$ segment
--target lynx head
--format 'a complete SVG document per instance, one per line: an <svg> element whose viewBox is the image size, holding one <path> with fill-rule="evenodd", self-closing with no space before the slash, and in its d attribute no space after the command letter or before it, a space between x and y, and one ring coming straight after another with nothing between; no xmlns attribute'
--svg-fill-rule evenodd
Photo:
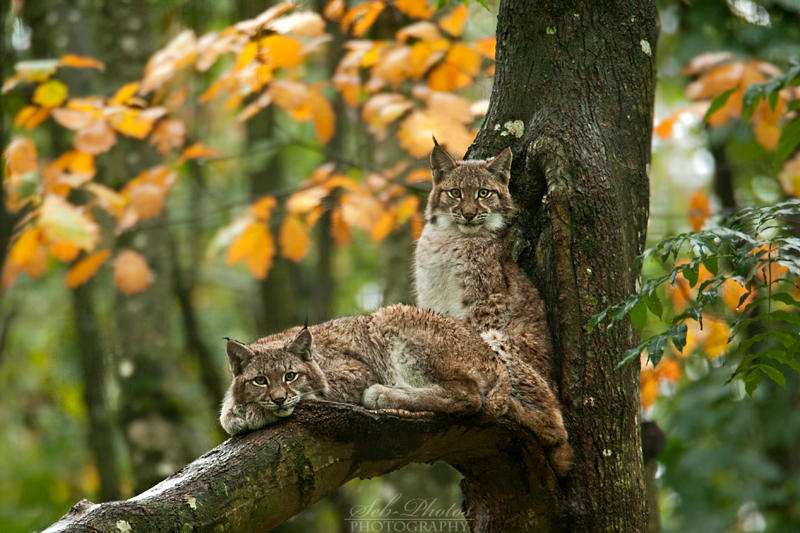
<svg viewBox="0 0 800 533"><path fill-rule="evenodd" d="M508 187L512 157L511 149L507 148L494 158L487 160L457 161L446 152L434 139L435 145L430 157L433 183L426 210L426 218L428 222L466 234L473 234L484 228L491 231L503 228L506 222L506 218L514 209Z"/></svg>
<svg viewBox="0 0 800 533"><path fill-rule="evenodd" d="M280 418L291 415L298 403L305 399L313 399L326 392L328 385L323 373L312 357L312 334L305 326L288 341L274 341L247 345L231 339L227 340L227 353L233 378L224 403L221 418L222 426L231 434L264 426Z"/></svg>

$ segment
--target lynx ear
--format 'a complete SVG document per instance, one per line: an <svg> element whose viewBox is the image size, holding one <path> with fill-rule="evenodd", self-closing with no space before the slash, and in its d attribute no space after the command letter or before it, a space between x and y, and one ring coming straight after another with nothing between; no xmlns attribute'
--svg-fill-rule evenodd
<svg viewBox="0 0 800 533"><path fill-rule="evenodd" d="M486 164L486 168L494 177L498 181L505 185L509 184L510 178L510 172L512 160L512 150L507 146L502 152L492 159Z"/></svg>
<svg viewBox="0 0 800 533"><path fill-rule="evenodd" d="M456 161L438 143L435 138L433 138L435 145L430 156L430 161L432 172L433 185L438 184L444 174L452 170L456 165Z"/></svg>
<svg viewBox="0 0 800 533"><path fill-rule="evenodd" d="M248 346L238 341L225 337L227 342L226 349L230 367L233 375L239 375L255 354L253 352Z"/></svg>
<svg viewBox="0 0 800 533"><path fill-rule="evenodd" d="M288 347L288 351L296 355L304 360L311 360L311 347L313 338L308 328L304 327L297 335Z"/></svg>

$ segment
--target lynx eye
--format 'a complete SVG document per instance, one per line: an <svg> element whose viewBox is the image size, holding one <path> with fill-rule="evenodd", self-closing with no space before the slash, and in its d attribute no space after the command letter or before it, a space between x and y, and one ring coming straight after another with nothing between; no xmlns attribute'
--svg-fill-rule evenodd
<svg viewBox="0 0 800 533"><path fill-rule="evenodd" d="M297 378L298 374L294 372L288 372L284 374L284 382L289 383L293 381Z"/></svg>
<svg viewBox="0 0 800 533"><path fill-rule="evenodd" d="M460 199L461 197L461 190L459 189L451 189L447 191L449 196L452 198L456 199Z"/></svg>
<svg viewBox="0 0 800 533"><path fill-rule="evenodd" d="M486 189L479 189L477 193L478 198L484 199L489 197L492 195L493 191Z"/></svg>
<svg viewBox="0 0 800 533"><path fill-rule="evenodd" d="M261 386L266 386L268 383L268 379L264 376L257 376L252 380L256 385Z"/></svg>

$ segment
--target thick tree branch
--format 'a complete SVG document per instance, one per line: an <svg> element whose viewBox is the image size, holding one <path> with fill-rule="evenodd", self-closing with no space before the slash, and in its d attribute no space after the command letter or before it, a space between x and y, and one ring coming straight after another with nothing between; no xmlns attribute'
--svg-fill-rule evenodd
<svg viewBox="0 0 800 533"><path fill-rule="evenodd" d="M464 474L463 488L468 519L474 529L496 531L546 530L552 523L557 481L538 443L509 421L481 425L472 420L424 414L406 417L389 411L370 411L357 406L312 401L298 407L293 416L285 422L243 436L231 438L149 490L129 500L96 504L83 500L44 533L99 531L143 532L156 531L268 531L353 478L378 476L413 462L447 461ZM524 516L500 512L518 498L531 499L531 512Z"/></svg>

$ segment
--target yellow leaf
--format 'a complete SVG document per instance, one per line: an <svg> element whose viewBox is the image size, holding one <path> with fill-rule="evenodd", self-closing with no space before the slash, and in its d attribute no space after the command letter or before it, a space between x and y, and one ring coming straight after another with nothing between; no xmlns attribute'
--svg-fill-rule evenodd
<svg viewBox="0 0 800 533"><path fill-rule="evenodd" d="M40 108L37 106L30 105L24 107L19 111L15 117L14 122L14 127L23 127L30 118L35 115Z"/></svg>
<svg viewBox="0 0 800 533"><path fill-rule="evenodd" d="M67 273L65 281L68 288L74 288L85 283L92 277L111 255L111 250L103 250L94 253L86 257L74 265Z"/></svg>
<svg viewBox="0 0 800 533"><path fill-rule="evenodd" d="M441 40L441 35L436 25L428 21L419 21L402 28L396 32L396 37L399 41L404 42L412 37L424 41L428 41Z"/></svg>
<svg viewBox="0 0 800 533"><path fill-rule="evenodd" d="M60 242L51 242L48 246L50 254L60 261L65 262L69 262L76 258L80 250L78 247L71 243L66 241Z"/></svg>
<svg viewBox="0 0 800 533"><path fill-rule="evenodd" d="M658 379L652 371L646 374L643 370L641 380L640 398L642 405L645 409L649 408L655 401L658 395Z"/></svg>
<svg viewBox="0 0 800 533"><path fill-rule="evenodd" d="M36 169L38 164L37 162L38 154L34 143L29 139L25 137L16 137L11 142L6 149L5 156L6 163L9 173L14 174L24 174L32 171Z"/></svg>
<svg viewBox="0 0 800 533"><path fill-rule="evenodd" d="M782 97L778 97L774 111L766 99L762 100L758 105L752 115L752 120L754 135L758 143L767 150L774 150L780 137L782 130L777 124L779 118L783 115L786 108L786 102Z"/></svg>
<svg viewBox="0 0 800 533"><path fill-rule="evenodd" d="M319 90L312 90L310 94L310 103L312 115L312 120L315 130L317 136L322 143L327 143L332 137L335 130L335 125L336 117L333 108L327 98Z"/></svg>
<svg viewBox="0 0 800 533"><path fill-rule="evenodd" d="M349 30L353 36L358 37L362 36L373 24L385 7L385 3L376 0L362 3L351 8L345 13L341 20L341 27L343 31Z"/></svg>
<svg viewBox="0 0 800 533"><path fill-rule="evenodd" d="M398 224L402 224L418 211L419 203L419 198L413 195L409 195L404 197L401 201L394 206L394 211Z"/></svg>
<svg viewBox="0 0 800 533"><path fill-rule="evenodd" d="M92 219L89 214L71 204L62 198L54 195L47 195L44 200L40 209L39 223L46 238L51 241L68 241L82 249L89 251L93 249L100 237L100 228Z"/></svg>
<svg viewBox="0 0 800 533"><path fill-rule="evenodd" d="M139 82L131 82L126 84L125 84L117 90L113 97L110 99L109 104L113 106L118 106L125 105L131 97L135 95L140 86Z"/></svg>
<svg viewBox="0 0 800 533"><path fill-rule="evenodd" d="M331 211L330 220L331 223L330 230L331 235L336 243L341 246L348 246L352 241L352 234L348 225L343 216L340 208L335 208Z"/></svg>
<svg viewBox="0 0 800 533"><path fill-rule="evenodd" d="M323 13L326 18L333 21L339 21L343 14L345 6L345 0L329 0L324 9Z"/></svg>
<svg viewBox="0 0 800 533"><path fill-rule="evenodd" d="M127 295L135 294L144 291L152 283L153 275L147 262L143 256L137 252L132 250L122 250L117 256L114 261L114 277L117 285L121 291Z"/></svg>
<svg viewBox="0 0 800 533"><path fill-rule="evenodd" d="M264 62L274 68L293 68L302 63L304 56L302 50L302 45L294 39L280 35L271 35L264 38L259 41L259 56Z"/></svg>
<svg viewBox="0 0 800 533"><path fill-rule="evenodd" d="M474 77L480 71L480 55L465 44L457 43L450 48L446 55L444 63L432 71L428 78L428 85L434 90L447 92L470 85Z"/></svg>
<svg viewBox="0 0 800 533"><path fill-rule="evenodd" d="M395 224L395 218L390 212L385 212L377 221L370 231L370 237L376 241L381 241L391 232Z"/></svg>
<svg viewBox="0 0 800 533"><path fill-rule="evenodd" d="M726 305L731 309L740 312L755 299L756 291L753 289L740 307L739 303L742 297L748 290L738 281L729 278L724 281L721 287L722 298Z"/></svg>
<svg viewBox="0 0 800 533"><path fill-rule="evenodd" d="M33 259L37 249L42 244L42 230L38 227L32 227L21 234L9 251L9 259L18 266L23 267Z"/></svg>
<svg viewBox="0 0 800 533"><path fill-rule="evenodd" d="M468 13L468 9L464 4L458 6L445 16L440 19L438 23L443 30L455 37L459 37L462 35Z"/></svg>
<svg viewBox="0 0 800 533"><path fill-rule="evenodd" d="M127 204L127 199L112 189L103 185L95 183L87 183L84 188L96 196L99 206L117 219L121 218Z"/></svg>
<svg viewBox="0 0 800 533"><path fill-rule="evenodd" d="M101 71L105 71L105 65L101 62L93 58L71 54L67 54L61 57L60 62L61 66L77 68L94 68Z"/></svg>
<svg viewBox="0 0 800 533"><path fill-rule="evenodd" d="M97 155L108 151L117 141L116 134L104 120L97 120L92 124L78 131L73 141L75 148L83 152L93 155Z"/></svg>
<svg viewBox="0 0 800 533"><path fill-rule="evenodd" d="M252 276L258 279L265 279L271 267L275 251L273 239L266 226L259 222L252 222L245 228L229 247L227 258L228 265L232 265L243 259Z"/></svg>
<svg viewBox="0 0 800 533"><path fill-rule="evenodd" d="M269 93L272 99L277 106L289 112L293 119L300 121L308 120L311 116L310 92L307 86L299 81L283 80L276 80L269 86Z"/></svg>
<svg viewBox="0 0 800 533"><path fill-rule="evenodd" d="M400 11L413 18L419 18L428 19L432 17L434 12L433 8L428 4L427 0L395 0L394 3L395 7Z"/></svg>
<svg viewBox="0 0 800 533"><path fill-rule="evenodd" d="M784 191L788 196L800 197L800 153L799 153L784 163L783 167L778 175L779 180Z"/></svg>
<svg viewBox="0 0 800 533"><path fill-rule="evenodd" d="M270 22L285 12L295 7L295 4L289 2L285 2L271 7L253 19L241 21L234 26L237 31L252 35L259 31Z"/></svg>
<svg viewBox="0 0 800 533"><path fill-rule="evenodd" d="M35 91L32 100L35 103L43 107L54 107L60 105L66 98L68 91L66 85L57 80L50 80L39 85Z"/></svg>
<svg viewBox="0 0 800 533"><path fill-rule="evenodd" d="M420 41L412 45L408 61L408 75L414 79L419 79L435 64L444 56L444 52L450 44L446 39L432 41Z"/></svg>
<svg viewBox="0 0 800 533"><path fill-rule="evenodd" d="M478 52L483 55L489 59L494 60L496 44L496 37L488 37L479 40L475 42L475 47Z"/></svg>
<svg viewBox="0 0 800 533"><path fill-rule="evenodd" d="M287 216L284 220L280 229L279 238L282 255L288 259L298 262L305 256L309 249L310 245L310 239L307 227L302 220L295 216Z"/></svg>
<svg viewBox="0 0 800 533"><path fill-rule="evenodd" d="M261 198L252 204L251 203L250 209L255 217L263 222L267 222L269 220L272 208L274 208L277 202L274 196L266 196Z"/></svg>
<svg viewBox="0 0 800 533"><path fill-rule="evenodd" d="M165 201L166 190L151 183L140 183L128 189L127 195L130 207L136 212L138 221L157 216L162 212Z"/></svg>
<svg viewBox="0 0 800 533"><path fill-rule="evenodd" d="M318 186L296 190L286 201L286 209L289 214L296 215L305 214L314 208L320 205L321 201L329 194L329 188Z"/></svg>
<svg viewBox="0 0 800 533"><path fill-rule="evenodd" d="M720 320L711 318L705 318L703 324L704 328L708 328L708 333L704 345L705 353L712 359L722 355L726 350L730 331L726 323Z"/></svg>
<svg viewBox="0 0 800 533"><path fill-rule="evenodd" d="M234 71L240 70L251 63L257 57L259 46L257 42L251 42L253 41L247 43L238 55L234 69Z"/></svg>
<svg viewBox="0 0 800 533"><path fill-rule="evenodd" d="M150 132L153 126L154 120L143 114L143 112L137 109L130 108L123 111L112 116L110 122L114 129L127 136L139 139L145 138Z"/></svg>

